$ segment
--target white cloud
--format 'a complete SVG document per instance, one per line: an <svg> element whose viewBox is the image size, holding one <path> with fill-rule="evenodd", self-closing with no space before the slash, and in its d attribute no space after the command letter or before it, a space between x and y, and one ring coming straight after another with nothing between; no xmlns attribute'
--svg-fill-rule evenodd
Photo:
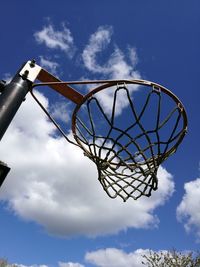
<svg viewBox="0 0 200 267"><path fill-rule="evenodd" d="M95 251L87 252L85 255L85 262L86 262L93 265L93 266L102 267L141 267L145 266L141 262L145 262L144 255L148 255L149 254L149 250L142 249L138 249L132 252L128 253L122 250L114 248L105 248L107 249L102 249ZM61 267L83 267L88 265L83 265L77 262L58 262L58 266ZM21 267L49 267L46 265L33 265L27 266L20 264L15 264L16 266Z"/></svg>
<svg viewBox="0 0 200 267"><path fill-rule="evenodd" d="M88 45L84 49L82 54L83 62L86 68L90 71L97 74L102 74L104 77L112 79L139 79L140 75L138 71L134 70L137 63L137 56L135 48L130 46L128 48L128 57L126 61L126 55L119 48L115 43L114 46L114 50L106 62L103 64L98 63L98 58L96 57L104 51L112 41L112 34L113 32L112 27L102 26L97 29L97 31L91 35Z"/></svg>
<svg viewBox="0 0 200 267"><path fill-rule="evenodd" d="M59 267L84 267L84 265L78 263L68 262L59 262Z"/></svg>
<svg viewBox="0 0 200 267"><path fill-rule="evenodd" d="M78 263L68 262L58 262L58 266L61 267L84 267L84 265ZM38 265L36 264L30 265L16 264L17 263L9 265L7 266L10 267L15 267L13 266L22 267L48 267L48 265Z"/></svg>
<svg viewBox="0 0 200 267"><path fill-rule="evenodd" d="M13 78L11 74L9 73L4 73L3 78L4 81L5 79L6 83L9 83L12 79Z"/></svg>
<svg viewBox="0 0 200 267"><path fill-rule="evenodd" d="M102 26L98 28L96 32L92 34L89 40L88 44L83 51L82 56L83 62L85 67L94 74L100 74L102 79L118 79L116 80L125 79L140 79L141 77L140 73L136 70L136 66L138 61L136 50L134 47L128 46L126 54L115 44L113 45L114 49L104 64L99 63L98 60L100 61L100 56L103 52L103 51L109 47L109 45L113 44L112 39L112 34L113 32L112 27ZM102 90L98 97L106 113L110 113L111 112L113 97L113 91L109 90ZM116 110L117 115L121 113L124 108L128 105L127 97L123 97L119 99L118 104ZM132 88L132 92L138 89L137 85Z"/></svg>
<svg viewBox="0 0 200 267"><path fill-rule="evenodd" d="M46 69L51 73L55 75L59 74L58 73L58 70L59 64L56 62L46 58L42 56L40 56L40 66L44 68L45 69Z"/></svg>
<svg viewBox="0 0 200 267"><path fill-rule="evenodd" d="M97 64L96 61L96 57L97 53L102 52L102 50L104 50L110 42L111 40L112 31L112 27L104 27L102 26L98 28L98 30L93 34L92 34L89 40L89 44L87 45L83 51L82 56L84 64L85 65L87 69L95 73L106 73L109 71L106 66L103 67Z"/></svg>
<svg viewBox="0 0 200 267"><path fill-rule="evenodd" d="M147 255L149 252L149 250L138 249L133 252L129 253L127 253L122 250L121 250L114 248L108 248L106 249L99 250L92 252L88 252L85 257L86 261L95 265L95 266L102 267L143 267L142 261L144 261L143 255Z"/></svg>
<svg viewBox="0 0 200 267"><path fill-rule="evenodd" d="M127 252L123 250L115 248L104 248L106 249L101 249L94 251L87 252L85 255L84 260L86 263L86 265L83 265L77 262L76 263L72 262L58 262L58 266L61 267L81 267L88 266L87 263L91 264L92 266L99 267L140 267L147 266L148 260L144 257L149 257L150 255L154 255L155 251L156 255L160 255L160 261L164 260L165 255L171 254L171 251L165 250L153 251L149 249L136 249L135 251L131 252ZM34 265L28 266L17 264L16 265L16 266L23 267L49 267L46 265ZM183 251L179 253L183 261L183 257L192 252L190 251ZM9 267L13 266L14 265L9 265Z"/></svg>
<svg viewBox="0 0 200 267"><path fill-rule="evenodd" d="M200 241L200 208L199 210L200 204L200 177L195 180L184 184L185 193L183 197L181 202L177 208L177 214L178 220L184 223L184 228L185 226L186 231L190 231L195 228L197 235L197 236Z"/></svg>
<svg viewBox="0 0 200 267"><path fill-rule="evenodd" d="M138 62L138 57L136 52L136 48L134 47L128 46L128 48L129 58L134 68L136 66Z"/></svg>
<svg viewBox="0 0 200 267"><path fill-rule="evenodd" d="M9 267L15 267L13 266L22 267L49 267L46 265L39 265L33 264L35 265L30 265L26 266L28 265L19 264L15 264L13 265L9 265Z"/></svg>
<svg viewBox="0 0 200 267"><path fill-rule="evenodd" d="M158 223L158 219L154 212L157 207L164 204L173 192L174 184L171 176L165 169L161 167L158 172L159 180L159 190L153 193L152 198L142 198L137 201L129 200L126 204L119 199L112 200L106 195L98 181L96 168L92 162L86 157L84 157L82 151L68 143L62 137L55 137L54 128L30 96L28 96L3 139L1 143L1 160L7 163L12 169L1 189L0 199L5 200L9 203L10 209L19 216L27 220L35 221L43 226L49 233L64 236L82 235L91 236L113 233L130 228L140 228L155 227ZM46 98L39 95L44 105L48 108L48 102Z"/></svg>
<svg viewBox="0 0 200 267"><path fill-rule="evenodd" d="M69 112L68 112L70 107L68 106L70 106L69 102L63 102L59 101L61 102L56 102L52 104L50 108L51 112L53 118L60 120L65 123L70 123L70 119Z"/></svg>
<svg viewBox="0 0 200 267"><path fill-rule="evenodd" d="M34 33L34 36L36 40L39 44L45 44L48 48L53 49L58 49L65 52L70 58L73 56L74 52L74 42L73 37L70 30L63 24L62 25L62 30L55 30L53 25L49 24L49 25L43 27L43 29Z"/></svg>
<svg viewBox="0 0 200 267"><path fill-rule="evenodd" d="M108 71L110 72L110 78L113 79L139 79L140 77L140 76L139 72L134 69L136 63L135 63L131 65L127 62L125 58L125 55L117 46L114 51L110 57L107 64ZM131 60L133 60L132 54L131 56ZM134 50L134 48L131 49Z"/></svg>

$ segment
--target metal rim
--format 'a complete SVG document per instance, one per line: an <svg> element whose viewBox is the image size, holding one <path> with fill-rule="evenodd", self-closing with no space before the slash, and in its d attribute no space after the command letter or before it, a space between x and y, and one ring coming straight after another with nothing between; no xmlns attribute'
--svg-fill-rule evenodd
<svg viewBox="0 0 200 267"><path fill-rule="evenodd" d="M165 94L169 96L176 104L181 111L182 116L183 120L183 127L182 132L174 146L167 151L166 152L163 158L164 161L168 156L169 156L174 153L179 145L182 141L184 137L187 132L187 128L188 122L187 115L184 107L182 103L177 96L168 89L159 84L150 81L144 80L112 80L110 81L91 81L88 83L100 83L104 82L105 83L101 85L97 87L96 87L83 97L82 102L75 107L72 117L72 127L71 125L73 135L78 145L88 154L90 154L88 150L84 147L77 136L76 131L76 117L79 110L84 103L95 94L103 90L116 85L120 83L130 84L143 85L149 87L153 87L160 90Z"/></svg>

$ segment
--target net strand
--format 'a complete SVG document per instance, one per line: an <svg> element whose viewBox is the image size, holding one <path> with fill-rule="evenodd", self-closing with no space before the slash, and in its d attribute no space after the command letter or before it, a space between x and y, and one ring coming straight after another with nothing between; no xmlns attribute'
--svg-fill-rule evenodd
<svg viewBox="0 0 200 267"><path fill-rule="evenodd" d="M68 138L68 137L57 122L56 122L47 110L38 98L33 92L33 90L30 90L30 93L33 98L36 102L46 115L48 118L54 125L57 129L60 134L70 143L76 146L80 147L79 145Z"/></svg>

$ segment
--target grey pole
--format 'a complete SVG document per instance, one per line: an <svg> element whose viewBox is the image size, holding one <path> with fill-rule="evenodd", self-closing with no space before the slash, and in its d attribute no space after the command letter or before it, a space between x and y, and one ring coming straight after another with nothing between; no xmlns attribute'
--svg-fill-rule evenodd
<svg viewBox="0 0 200 267"><path fill-rule="evenodd" d="M32 82L28 80L27 79L27 75L25 75L29 73L25 73L24 75L20 75L20 69L11 81L11 82L6 85L5 86L2 90L1 94L0 95L0 140L1 140L3 136L15 115L20 106L24 100L26 95L31 88L32 84Z"/></svg>
<svg viewBox="0 0 200 267"><path fill-rule="evenodd" d="M22 68L19 70L11 81L11 82L6 85L3 81L1 82L0 83L0 140L1 140L11 122L23 101L24 101L26 94L28 93L32 86L32 82L31 81L27 79L27 77L29 70L25 71L23 75L19 73L25 65L25 63ZM10 168L4 162L0 161L0 188L10 170Z"/></svg>

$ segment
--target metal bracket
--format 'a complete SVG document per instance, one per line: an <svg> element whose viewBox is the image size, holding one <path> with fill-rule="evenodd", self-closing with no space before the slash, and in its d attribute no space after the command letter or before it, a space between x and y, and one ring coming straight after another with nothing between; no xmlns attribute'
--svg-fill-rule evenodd
<svg viewBox="0 0 200 267"><path fill-rule="evenodd" d="M5 88L6 85L6 81L2 80L0 82L0 93L2 93Z"/></svg>
<svg viewBox="0 0 200 267"><path fill-rule="evenodd" d="M3 163L5 162L0 161L0 188L3 183L6 177L10 170L10 168L6 165L8 164Z"/></svg>
<svg viewBox="0 0 200 267"><path fill-rule="evenodd" d="M34 60L30 61L27 61L27 62L24 66L19 73L19 74L21 77L26 79L32 82L34 82L37 78L42 68L41 66L40 68L40 66L36 64Z"/></svg>

